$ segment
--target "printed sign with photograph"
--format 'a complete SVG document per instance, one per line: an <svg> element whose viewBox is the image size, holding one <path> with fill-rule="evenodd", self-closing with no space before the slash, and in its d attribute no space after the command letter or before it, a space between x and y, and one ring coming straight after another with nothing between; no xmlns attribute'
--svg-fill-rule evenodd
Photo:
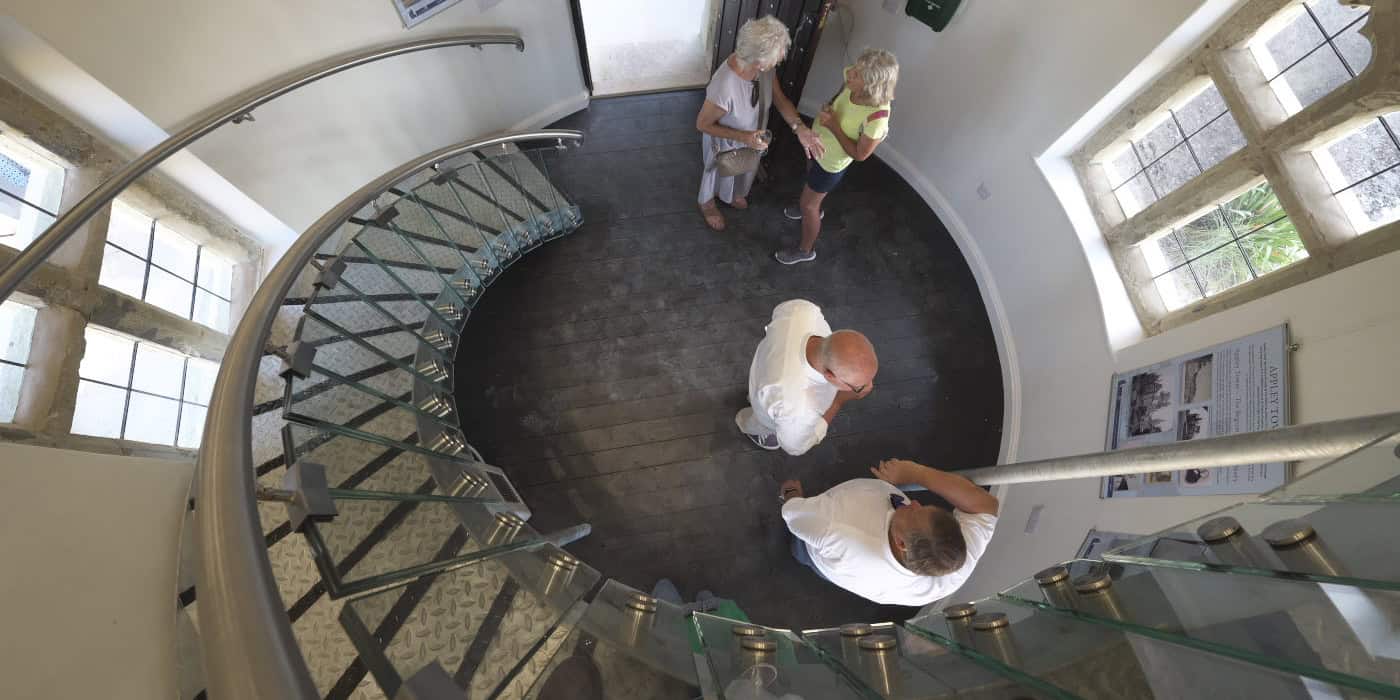
<svg viewBox="0 0 1400 700"><path fill-rule="evenodd" d="M460 1L461 0L392 0L406 28L410 28Z"/></svg>
<svg viewBox="0 0 1400 700"><path fill-rule="evenodd" d="M1212 348L1114 376L1112 380L1106 450L1111 450L1200 439L1281 427L1288 422L1287 328L1283 325ZM1270 463L1107 477L1101 481L1101 498L1112 498L1198 494L1232 494L1257 493L1282 485L1286 480L1286 464Z"/></svg>

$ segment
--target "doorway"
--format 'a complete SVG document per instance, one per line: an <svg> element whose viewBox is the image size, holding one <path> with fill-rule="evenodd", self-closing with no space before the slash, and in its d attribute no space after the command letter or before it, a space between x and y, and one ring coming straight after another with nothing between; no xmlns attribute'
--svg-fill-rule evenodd
<svg viewBox="0 0 1400 700"><path fill-rule="evenodd" d="M651 0L574 0L584 35L583 43L595 97L700 87L708 83L711 74L715 44L714 32L721 0L668 0L662 3Z"/></svg>

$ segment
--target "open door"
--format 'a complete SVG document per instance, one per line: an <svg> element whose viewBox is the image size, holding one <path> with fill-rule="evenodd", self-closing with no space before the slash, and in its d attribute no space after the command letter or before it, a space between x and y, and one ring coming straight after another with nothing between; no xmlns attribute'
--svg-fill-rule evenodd
<svg viewBox="0 0 1400 700"><path fill-rule="evenodd" d="M716 22L722 0L573 0L576 32L579 36L581 57L593 96L607 96L700 87L707 84L716 64L714 59Z"/></svg>

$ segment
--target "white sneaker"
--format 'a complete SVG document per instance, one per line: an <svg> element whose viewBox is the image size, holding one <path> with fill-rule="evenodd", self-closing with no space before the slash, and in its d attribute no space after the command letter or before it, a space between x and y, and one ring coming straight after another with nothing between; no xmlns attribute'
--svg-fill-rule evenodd
<svg viewBox="0 0 1400 700"><path fill-rule="evenodd" d="M777 450L780 446L776 434L758 435L746 432L745 429L746 419L746 412L752 412L752 407L747 407L736 413L735 419L736 423L742 433L758 446L766 450Z"/></svg>

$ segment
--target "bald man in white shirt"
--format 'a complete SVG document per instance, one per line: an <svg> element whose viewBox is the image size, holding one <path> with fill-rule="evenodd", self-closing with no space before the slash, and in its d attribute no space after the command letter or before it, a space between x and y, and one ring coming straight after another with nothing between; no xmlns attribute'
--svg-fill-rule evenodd
<svg viewBox="0 0 1400 700"><path fill-rule="evenodd" d="M751 364L749 379L749 399L751 404L736 415L736 422L743 433L759 446L769 450L781 449L794 457L804 454L824 439L829 425L844 404L868 396L873 389L879 362L873 346L863 334L853 330L832 331L818 307L809 300L795 299L780 303L774 310Z"/></svg>
<svg viewBox="0 0 1400 700"><path fill-rule="evenodd" d="M813 497L804 497L800 482L791 479L782 485L782 515L794 537L793 556L834 584L876 603L923 606L952 594L966 581L993 535L999 504L995 497L963 477L905 460L886 460L870 470L877 479L852 479ZM950 502L954 511L910 501L897 486L916 483Z"/></svg>

